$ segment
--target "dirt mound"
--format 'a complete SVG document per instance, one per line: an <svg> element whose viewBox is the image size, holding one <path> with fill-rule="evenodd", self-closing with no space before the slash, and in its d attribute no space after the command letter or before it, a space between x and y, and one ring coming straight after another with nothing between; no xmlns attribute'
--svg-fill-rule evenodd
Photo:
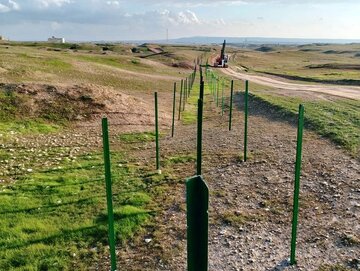
<svg viewBox="0 0 360 271"><path fill-rule="evenodd" d="M304 67L311 69L337 69L354 70L360 70L360 65L356 64L349 64L331 63L326 63L328 64L313 65L309 65Z"/></svg>
<svg viewBox="0 0 360 271"><path fill-rule="evenodd" d="M0 84L0 91L8 102L14 109L11 118L24 118L24 116L31 118L41 118L53 121L65 121L88 120L100 117L104 115L113 115L115 114L123 116L121 119L128 118L128 122L135 121L138 123L144 123L153 122L153 106L137 98L122 93L114 89L91 84L83 85L73 85L69 86L59 85L35 84Z"/></svg>
<svg viewBox="0 0 360 271"><path fill-rule="evenodd" d="M156 54L163 53L164 51L162 48L158 47L147 46L148 50Z"/></svg>
<svg viewBox="0 0 360 271"><path fill-rule="evenodd" d="M172 64L172 67L175 67L187 69L192 69L195 67L191 64L193 63L187 62L176 62Z"/></svg>
<svg viewBox="0 0 360 271"><path fill-rule="evenodd" d="M306 52L311 52L322 51L319 49L313 49L308 48L304 49L301 49L297 51Z"/></svg>
<svg viewBox="0 0 360 271"><path fill-rule="evenodd" d="M354 52L352 51L344 51L332 50L328 50L323 52L325 54L350 54Z"/></svg>
<svg viewBox="0 0 360 271"><path fill-rule="evenodd" d="M275 50L271 47L267 46L262 46L254 50L261 52L270 52Z"/></svg>

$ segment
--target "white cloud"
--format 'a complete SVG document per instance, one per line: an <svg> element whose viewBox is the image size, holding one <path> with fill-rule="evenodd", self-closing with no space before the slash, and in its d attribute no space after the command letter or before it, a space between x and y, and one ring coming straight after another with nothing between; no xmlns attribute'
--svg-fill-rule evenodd
<svg viewBox="0 0 360 271"><path fill-rule="evenodd" d="M24 37L45 38L53 34L64 36L73 40L88 39L95 40L108 39L112 40L127 39L148 39L165 38L167 28L171 38L175 37L196 35L241 36L300 36L298 37L329 35L341 37L358 37L360 24L358 15L354 15L360 6L359 0L249 0L133 0L129 1L119 0L0 0L0 28L4 35L25 39ZM279 11L283 8L294 13L285 13L277 18L267 12ZM311 21L311 27L305 27L304 23L315 16L317 21ZM343 7L338 16L331 13L339 7ZM344 31L340 31L337 25L341 25ZM320 24L318 18L324 18ZM338 2L337 6L329 5ZM329 29L337 29L330 33ZM39 32L41 27L43 32Z"/></svg>
<svg viewBox="0 0 360 271"><path fill-rule="evenodd" d="M195 13L189 10L187 10L183 12L179 12L178 16L178 20L180 23L189 24L199 24L200 22L200 21Z"/></svg>
<svg viewBox="0 0 360 271"><path fill-rule="evenodd" d="M168 24L173 25L197 25L205 23L205 21L200 20L197 15L193 12L189 10L182 11L178 12L173 12L166 9L164 10L160 10L150 11L142 13L137 13L131 14L127 13L123 16L129 19L131 18L134 23L138 22L139 23L144 23L152 25L158 24L162 24L164 25Z"/></svg>
<svg viewBox="0 0 360 271"><path fill-rule="evenodd" d="M110 6L116 6L116 7L120 6L120 2L118 1L107 1L106 4Z"/></svg>
<svg viewBox="0 0 360 271"><path fill-rule="evenodd" d="M47 8L51 6L52 6L60 7L66 4L68 4L72 3L72 0L37 0L38 4L43 8Z"/></svg>
<svg viewBox="0 0 360 271"><path fill-rule="evenodd" d="M0 13L4 13L12 11L15 11L20 9L20 7L18 3L12 0L2 1L0 0Z"/></svg>

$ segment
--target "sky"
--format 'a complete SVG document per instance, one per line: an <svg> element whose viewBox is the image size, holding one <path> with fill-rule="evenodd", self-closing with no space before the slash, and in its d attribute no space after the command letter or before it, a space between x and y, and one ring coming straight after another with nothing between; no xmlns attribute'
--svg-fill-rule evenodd
<svg viewBox="0 0 360 271"><path fill-rule="evenodd" d="M13 40L45 40L52 35L74 41L93 41L106 40L110 41L129 40L141 40L166 39L168 30L169 39L184 37L199 36L257 37L300 38L360 39L360 0L212 0L130 0L126 1L118 0L0 0L0 34Z"/></svg>

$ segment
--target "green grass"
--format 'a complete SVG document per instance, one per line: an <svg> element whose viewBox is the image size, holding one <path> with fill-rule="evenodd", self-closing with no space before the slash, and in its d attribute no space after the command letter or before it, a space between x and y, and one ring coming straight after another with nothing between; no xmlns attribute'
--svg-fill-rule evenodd
<svg viewBox="0 0 360 271"><path fill-rule="evenodd" d="M14 184L6 184L0 187L0 248L0 270L88 270L91 263L100 259L104 254L108 254L107 247L107 217L105 195L105 186L103 174L102 153L90 153L77 158L77 162L63 162L62 167L34 169L33 173L20 176L18 181ZM145 175L143 169L129 165L122 154L112 153L112 160L114 213L115 217L116 239L118 245L123 245L146 224L150 223L153 210L155 205L147 188L147 180L152 178ZM6 153L1 153L2 158L6 158Z"/></svg>
<svg viewBox="0 0 360 271"><path fill-rule="evenodd" d="M130 58L122 56L115 56L117 57L112 56L94 55L96 56L90 55L81 55L76 57L78 58L78 59L96 63L110 66L122 69L124 69L142 72L154 72L154 68L148 65L141 63L139 59Z"/></svg>
<svg viewBox="0 0 360 271"><path fill-rule="evenodd" d="M199 88L199 84L194 83L193 90L191 93L191 96L189 97L185 106L185 111L183 111L181 117L183 124L188 125L195 123L196 123L197 119L197 108Z"/></svg>
<svg viewBox="0 0 360 271"><path fill-rule="evenodd" d="M72 69L72 65L69 63L58 57L44 56L38 56L34 54L24 53L20 53L16 54L17 58L27 62L29 62L39 70L43 71L47 71L51 70L55 72L63 72L68 71Z"/></svg>
<svg viewBox="0 0 360 271"><path fill-rule="evenodd" d="M0 74L5 82L18 83L33 83L59 84L59 83L72 85L81 84L95 84L113 88L128 93L142 93L151 94L155 88L158 92L167 91L172 88L174 78L181 78L184 74L189 72L187 70L166 66L138 58L130 52L131 47L124 45L115 45L111 55L103 55L95 52L102 48L95 44L93 49L85 50L88 45L79 44L84 50L74 51L69 52L65 50L57 51L47 50L52 44L44 44L20 43L16 45L12 43L6 46L0 46L0 67L6 71ZM147 74L171 76L169 79L159 80L153 78ZM138 76L127 73L127 71L139 72ZM116 67L121 69L110 69ZM103 64L102 66L96 64Z"/></svg>
<svg viewBox="0 0 360 271"><path fill-rule="evenodd" d="M170 166L176 164L183 164L191 162L195 162L196 160L196 155L194 154L187 154L183 155L179 155L170 157L165 160L165 164L166 166Z"/></svg>
<svg viewBox="0 0 360 271"><path fill-rule="evenodd" d="M23 134L44 134L53 133L58 131L61 130L61 126L56 124L48 123L43 120L39 119L41 120L20 120L1 122L0 125L0 133L3 133L8 134L12 132Z"/></svg>
<svg viewBox="0 0 360 271"><path fill-rule="evenodd" d="M221 219L222 223L224 223L230 225L234 227L240 227L252 221L256 221L262 218L255 215L249 214L241 214L237 212L227 211L227 212L220 214L219 215L219 219Z"/></svg>
<svg viewBox="0 0 360 271"><path fill-rule="evenodd" d="M296 120L300 103L304 104L305 108L305 127L314 131L320 135L325 137L342 146L355 156L359 156L360 150L360 101L341 98L333 98L333 100L311 100L294 96L293 97L281 95L281 92L277 93L273 88L256 84L250 82L250 111L251 109L251 103L257 103L257 106L267 108L267 114L274 114L280 117L284 120ZM241 96L241 100L243 101L244 92L242 91L236 94ZM243 109L243 105L239 106Z"/></svg>
<svg viewBox="0 0 360 271"><path fill-rule="evenodd" d="M323 265L316 271L349 271L351 270L347 268L340 265Z"/></svg>
<svg viewBox="0 0 360 271"><path fill-rule="evenodd" d="M323 136L329 138L336 143L341 145L355 155L359 152L360 144L360 101L349 100L345 99L337 99L333 101L309 101L298 98L259 93L255 93L252 98L273 106L280 112L286 115L295 117L298 111L298 107L301 102L305 107L305 123L306 127L311 129Z"/></svg>
<svg viewBox="0 0 360 271"><path fill-rule="evenodd" d="M189 97L188 96L187 102L185 106L185 111L182 111L181 115L181 119L183 123L183 124L188 125L193 124L197 122L197 113L199 94L200 91L199 76L196 76L194 84L192 90ZM205 84L204 89L204 96L210 95L210 90L207 84ZM205 102L204 106L204 110L207 105Z"/></svg>
<svg viewBox="0 0 360 271"><path fill-rule="evenodd" d="M155 133L153 132L138 132L134 133L126 133L119 135L119 140L126 143L135 143L148 142L155 141Z"/></svg>
<svg viewBox="0 0 360 271"><path fill-rule="evenodd" d="M60 129L60 125L55 123L51 123L41 118L36 118L26 117L28 114L28 110L26 106L25 106L28 99L27 97L11 92L4 91L0 89L0 102L1 106L0 111L0 132L7 134L10 132L24 133L50 133L58 131Z"/></svg>
<svg viewBox="0 0 360 271"><path fill-rule="evenodd" d="M243 49L238 50L232 54L232 59L229 65L236 66L241 66L246 67L249 72L267 72L284 75L299 77L298 79L309 80L328 82L332 82L341 81L345 84L352 83L347 80L358 80L360 75L359 70L345 68L338 64L345 64L354 65L359 64L355 56L358 51L358 47L356 44L350 45L310 45L301 48L290 46L272 46L274 50L267 53L259 52L255 50ZM336 52L347 51L350 53L342 53L326 54L325 51L334 51ZM319 66L324 68L310 69L311 65ZM358 81L353 83L358 84Z"/></svg>

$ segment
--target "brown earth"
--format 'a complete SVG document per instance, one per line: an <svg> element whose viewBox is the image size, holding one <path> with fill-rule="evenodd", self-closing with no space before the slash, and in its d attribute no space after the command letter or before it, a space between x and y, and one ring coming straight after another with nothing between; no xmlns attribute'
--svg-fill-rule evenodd
<svg viewBox="0 0 360 271"><path fill-rule="evenodd" d="M99 116L110 115L117 115L122 116L120 121L134 124L147 125L154 122L154 106L152 101L148 101L125 94L112 88L92 84L74 85L56 85L27 83L29 84L0 84L0 89L8 93L12 93L22 98L18 101L19 112L23 112L26 117L47 117L50 113L57 117L72 121L89 120L98 120ZM160 118L170 118L164 112L160 111ZM83 124L79 122L80 128Z"/></svg>

